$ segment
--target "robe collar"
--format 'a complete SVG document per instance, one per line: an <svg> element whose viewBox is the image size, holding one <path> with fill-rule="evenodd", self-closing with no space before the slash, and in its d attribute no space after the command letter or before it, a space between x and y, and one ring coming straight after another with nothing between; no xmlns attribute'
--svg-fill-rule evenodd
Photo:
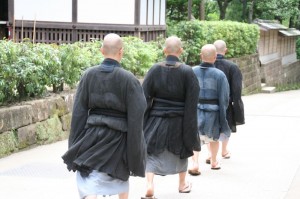
<svg viewBox="0 0 300 199"><path fill-rule="evenodd" d="M168 55L166 58L166 60L167 64L171 65L175 65L177 63L175 62L180 62L179 58L175 56L171 55Z"/></svg>
<svg viewBox="0 0 300 199"><path fill-rule="evenodd" d="M217 54L217 59L224 59L224 55L220 54Z"/></svg>
<svg viewBox="0 0 300 199"><path fill-rule="evenodd" d="M100 68L101 72L109 73L113 72L114 68L117 67L121 67L120 63L117 61L113 59L107 58L106 59L105 58L101 64L100 63Z"/></svg>
<svg viewBox="0 0 300 199"><path fill-rule="evenodd" d="M207 68L211 67L211 68L215 67L215 65L210 63L204 62L203 61L200 65L200 67L204 67Z"/></svg>

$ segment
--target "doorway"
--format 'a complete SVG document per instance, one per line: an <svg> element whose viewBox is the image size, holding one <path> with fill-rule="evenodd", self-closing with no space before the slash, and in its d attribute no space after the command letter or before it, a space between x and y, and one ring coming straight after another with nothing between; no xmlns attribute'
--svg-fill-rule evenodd
<svg viewBox="0 0 300 199"><path fill-rule="evenodd" d="M4 38L8 38L8 26L7 28L8 20L8 1L10 0L0 0L0 39L2 40Z"/></svg>

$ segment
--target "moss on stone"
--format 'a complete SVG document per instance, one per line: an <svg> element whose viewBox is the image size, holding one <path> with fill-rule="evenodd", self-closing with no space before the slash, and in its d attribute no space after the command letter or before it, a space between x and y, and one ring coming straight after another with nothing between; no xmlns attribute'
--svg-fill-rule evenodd
<svg viewBox="0 0 300 199"><path fill-rule="evenodd" d="M57 115L55 115L55 116L45 121L41 122L38 123L36 129L37 140L38 144L45 144L52 143L56 141L61 140L64 136L65 134L62 129L62 125Z"/></svg>
<svg viewBox="0 0 300 199"><path fill-rule="evenodd" d="M0 157L3 157L10 154L11 153L18 150L17 147L17 139L14 131L9 131L0 134Z"/></svg>

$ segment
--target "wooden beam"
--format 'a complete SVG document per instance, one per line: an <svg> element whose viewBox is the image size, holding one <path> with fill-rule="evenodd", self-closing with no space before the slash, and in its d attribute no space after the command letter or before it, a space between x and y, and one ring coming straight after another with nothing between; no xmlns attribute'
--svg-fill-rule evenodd
<svg viewBox="0 0 300 199"><path fill-rule="evenodd" d="M8 0L8 20L10 24L13 24L14 22L14 0Z"/></svg>
<svg viewBox="0 0 300 199"><path fill-rule="evenodd" d="M72 21L73 23L77 23L78 13L78 0L72 0Z"/></svg>
<svg viewBox="0 0 300 199"><path fill-rule="evenodd" d="M135 7L134 22L135 25L140 25L140 8L141 10L140 5L140 1L142 0L135 0Z"/></svg>

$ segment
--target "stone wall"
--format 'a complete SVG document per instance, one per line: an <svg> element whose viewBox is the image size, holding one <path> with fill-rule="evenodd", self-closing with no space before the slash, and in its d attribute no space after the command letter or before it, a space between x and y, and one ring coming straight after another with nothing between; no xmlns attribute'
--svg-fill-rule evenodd
<svg viewBox="0 0 300 199"><path fill-rule="evenodd" d="M262 62L260 71L262 79L261 81L269 86L272 86L283 83L282 82L283 70L283 68L281 64L281 59L275 59L266 63L263 63Z"/></svg>
<svg viewBox="0 0 300 199"><path fill-rule="evenodd" d="M260 71L262 79L262 82L266 83L269 86L274 86L283 85L291 83L299 83L300 81L300 61L298 60L295 62L284 65L282 65L281 60L282 59L276 59L269 62L261 64L261 69Z"/></svg>
<svg viewBox="0 0 300 199"><path fill-rule="evenodd" d="M46 144L65 139L68 137L70 127L71 113L73 106L74 96L75 90L74 90L57 95L52 95L43 99L23 102L14 106L0 108L0 158L11 153L38 145ZM283 83L300 82L300 71L299 62L284 66L280 66L280 61L276 60L261 66L259 61L258 54L254 54L241 57L236 59L232 59L233 62L237 63L243 75L243 96L260 92L261 88L261 79L265 79L269 82L279 82Z"/></svg>
<svg viewBox="0 0 300 199"><path fill-rule="evenodd" d="M0 108L0 158L14 152L36 145L46 144L65 139L67 138L70 128L71 112L73 104L74 91L69 92L65 92L60 95L52 95L43 99L22 102L13 106Z"/></svg>
<svg viewBox="0 0 300 199"><path fill-rule="evenodd" d="M296 62L289 64L283 66L283 70L282 81L283 84L295 83L299 83L300 81L300 60L297 60Z"/></svg>
<svg viewBox="0 0 300 199"><path fill-rule="evenodd" d="M260 92L261 88L261 87L260 64L258 54L255 54L251 55L247 55L242 57L231 59L231 61L235 62L239 67L242 73L243 77L243 89L242 93L243 95L247 95L256 93Z"/></svg>

